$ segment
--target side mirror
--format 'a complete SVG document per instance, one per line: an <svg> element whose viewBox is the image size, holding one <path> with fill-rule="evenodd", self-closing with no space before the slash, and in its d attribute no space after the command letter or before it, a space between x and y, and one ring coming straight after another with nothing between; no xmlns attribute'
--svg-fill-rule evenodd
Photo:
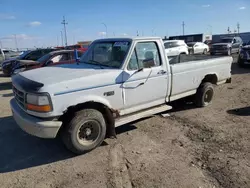
<svg viewBox="0 0 250 188"><path fill-rule="evenodd" d="M155 66L155 62L153 58L151 59L147 59L143 60L143 61L142 64L143 62L143 67L146 68L150 68Z"/></svg>

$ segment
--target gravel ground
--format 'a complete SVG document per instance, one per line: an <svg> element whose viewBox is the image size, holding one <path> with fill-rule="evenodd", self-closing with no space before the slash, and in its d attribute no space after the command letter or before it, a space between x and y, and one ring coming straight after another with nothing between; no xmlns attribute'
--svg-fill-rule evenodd
<svg viewBox="0 0 250 188"><path fill-rule="evenodd" d="M106 187L110 188L135 187L206 188L250 188L250 182L250 69L242 69L233 64L232 69L232 83L216 87L216 95L211 106L204 108L196 108L191 104L186 104L179 102L169 114L171 116L163 118L159 115L117 128L118 139L106 139L103 145L91 152L81 156L75 156L64 148L60 140L45 140L28 135L17 126L12 117L9 102L12 96L10 79L0 75L0 174L1 188L59 188Z"/></svg>

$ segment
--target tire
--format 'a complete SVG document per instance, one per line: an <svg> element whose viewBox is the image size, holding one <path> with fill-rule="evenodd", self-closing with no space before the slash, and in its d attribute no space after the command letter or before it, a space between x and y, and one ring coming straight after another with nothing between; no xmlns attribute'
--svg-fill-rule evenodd
<svg viewBox="0 0 250 188"><path fill-rule="evenodd" d="M245 66L245 65L243 61L240 56L239 54L237 63L239 67L244 68Z"/></svg>
<svg viewBox="0 0 250 188"><path fill-rule="evenodd" d="M197 107L204 107L209 105L210 104L211 104L214 94L214 89L213 85L209 82L204 82L206 83L201 84L199 88L198 88L196 93L195 96L195 100L194 102Z"/></svg>
<svg viewBox="0 0 250 188"><path fill-rule="evenodd" d="M105 120L101 112L98 111L94 109L83 109L83 110L76 112L70 121L64 125L63 129L61 133L63 143L65 144L66 148L76 154L83 154L88 152L94 149L100 145L101 145L106 135L106 125Z"/></svg>
<svg viewBox="0 0 250 188"><path fill-rule="evenodd" d="M227 54L229 56L233 55L232 54L232 50L233 49L229 48Z"/></svg>
<svg viewBox="0 0 250 188"><path fill-rule="evenodd" d="M210 55L214 56L216 54L213 52L211 52Z"/></svg>
<svg viewBox="0 0 250 188"><path fill-rule="evenodd" d="M207 49L205 48L203 52L204 55L208 54L207 53Z"/></svg>

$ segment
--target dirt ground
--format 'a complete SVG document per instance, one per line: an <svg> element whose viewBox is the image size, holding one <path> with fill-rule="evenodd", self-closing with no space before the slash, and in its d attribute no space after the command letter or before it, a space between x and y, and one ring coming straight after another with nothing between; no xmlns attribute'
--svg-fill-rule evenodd
<svg viewBox="0 0 250 188"><path fill-rule="evenodd" d="M118 139L106 139L102 146L85 155L75 156L64 148L60 140L45 140L28 135L17 126L12 117L9 102L12 97L10 78L0 77L0 188L80 188L84 187L88 188L103 187L111 188L134 187L144 188L148 187L191 188L250 188L250 69L242 69L233 64L232 69L232 83L216 87L216 94L212 104L205 108L196 108L191 104L184 104L180 103L165 117L159 115L117 128Z"/></svg>

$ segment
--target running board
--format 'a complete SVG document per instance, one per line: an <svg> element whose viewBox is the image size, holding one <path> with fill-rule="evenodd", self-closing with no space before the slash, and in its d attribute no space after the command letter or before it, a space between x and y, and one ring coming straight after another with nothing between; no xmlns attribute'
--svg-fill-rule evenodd
<svg viewBox="0 0 250 188"><path fill-rule="evenodd" d="M148 109L146 109L146 110L131 114L127 115L124 116L116 119L115 122L115 127L116 127L132 122L142 118L148 117L152 115L167 111L167 110L171 110L173 108L170 106L166 105L163 105L155 107Z"/></svg>

